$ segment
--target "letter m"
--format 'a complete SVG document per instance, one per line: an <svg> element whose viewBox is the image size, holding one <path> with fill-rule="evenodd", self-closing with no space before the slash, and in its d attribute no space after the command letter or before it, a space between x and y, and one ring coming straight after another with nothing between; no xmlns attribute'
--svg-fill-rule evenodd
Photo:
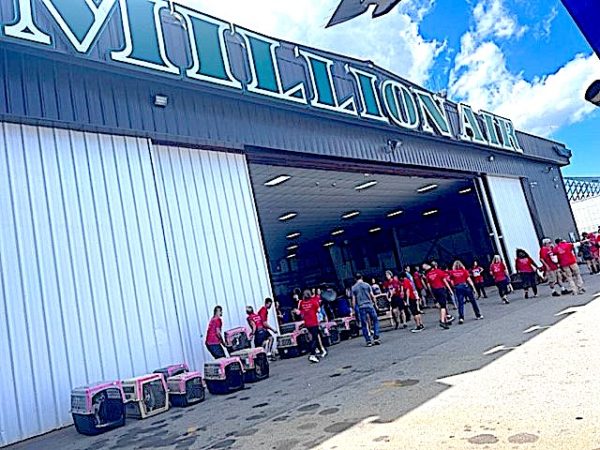
<svg viewBox="0 0 600 450"><path fill-rule="evenodd" d="M38 9L45 7L53 19L77 52L85 53L89 51L109 17L109 16L117 0L14 0L16 17L16 21L12 24L6 25L3 31L4 35L15 38L52 46L52 37L40 30L36 23Z"/></svg>

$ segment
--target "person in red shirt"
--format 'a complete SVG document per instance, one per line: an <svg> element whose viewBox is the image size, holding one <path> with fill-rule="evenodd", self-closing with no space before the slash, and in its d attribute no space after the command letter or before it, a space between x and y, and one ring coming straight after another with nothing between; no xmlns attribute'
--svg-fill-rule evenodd
<svg viewBox="0 0 600 450"><path fill-rule="evenodd" d="M419 302L420 298L415 286L408 277L406 273L400 273L399 279L403 293L402 297L406 300L415 323L415 328L410 331L416 333L421 332L425 328L422 321L422 314L419 307Z"/></svg>
<svg viewBox="0 0 600 450"><path fill-rule="evenodd" d="M452 269L448 272L456 290L456 296L458 304L459 320L459 324L464 324L464 313L465 301L469 299L477 320L483 319L479 307L475 298L475 293L476 289L469 272L461 261L456 260L454 263Z"/></svg>
<svg viewBox="0 0 600 450"><path fill-rule="evenodd" d="M540 268L525 250L521 249L516 249L516 255L515 266L517 273L520 274L524 291L524 295L525 299L529 298L529 289L532 289L535 298L538 296L537 279L537 275L536 271Z"/></svg>
<svg viewBox="0 0 600 450"><path fill-rule="evenodd" d="M588 238L590 242L591 246L590 250L592 254L593 262L595 269L595 274L600 273L600 247L598 244L600 240L600 235L593 232L588 234Z"/></svg>
<svg viewBox="0 0 600 450"><path fill-rule="evenodd" d="M227 357L226 356L224 349L226 345L222 335L222 320L223 310L221 306L215 306L213 316L209 322L206 334L205 344L210 354L216 359Z"/></svg>
<svg viewBox="0 0 600 450"><path fill-rule="evenodd" d="M479 265L478 261L474 261L470 273L476 289L479 300L483 295L483 298L487 298L487 294L485 290L484 268Z"/></svg>
<svg viewBox="0 0 600 450"><path fill-rule="evenodd" d="M578 294L582 294L586 292L574 249L574 245L561 239L556 239L555 244L554 251L558 259L558 263L567 282L570 284L573 295Z"/></svg>
<svg viewBox="0 0 600 450"><path fill-rule="evenodd" d="M430 288L436 302L439 306L440 316L440 320L439 325L444 329L448 329L451 324L453 317L447 314L447 305L451 288L451 287L448 281L448 276L446 272L436 267L432 267L433 263L430 265L424 263L422 267L425 272L425 279Z"/></svg>
<svg viewBox="0 0 600 450"><path fill-rule="evenodd" d="M303 294L303 298L299 301L298 310L304 321L305 326L311 336L310 347L309 346L310 353L309 360L313 363L318 363L319 361L316 354L319 336L319 325L318 314L320 307L320 302L317 297L313 296L310 290L305 290Z"/></svg>
<svg viewBox="0 0 600 450"><path fill-rule="evenodd" d="M490 272L498 289L501 299L504 304L509 304L508 297L510 281L510 275L506 266L499 255L495 255L490 266Z"/></svg>
<svg viewBox="0 0 600 450"><path fill-rule="evenodd" d="M269 323L268 318L268 314L273 304L273 300L270 298L266 298L263 306L259 309L258 314L262 321L264 329L267 331L267 337L263 340L261 344L256 344L256 337L255 340L255 345L258 347L263 346L267 353L267 357L272 358L272 351L274 340L273 336L278 334L277 330L274 329Z"/></svg>
<svg viewBox="0 0 600 450"><path fill-rule="evenodd" d="M420 307L427 308L426 301L426 295L425 286L423 281L423 277L416 267L412 275L415 287L420 299Z"/></svg>
<svg viewBox="0 0 600 450"><path fill-rule="evenodd" d="M562 285L560 281L560 268L558 264L558 257L554 252L551 239L546 238L542 240L542 245L539 256L547 279L552 292L552 296L557 297L561 295L556 289L556 285L560 287L562 294L567 294L566 289Z"/></svg>
<svg viewBox="0 0 600 450"><path fill-rule="evenodd" d="M395 329L398 329L401 324L403 328L407 328L407 323L410 319L410 313L407 314L405 303L403 296L402 286L400 280L394 276L392 272L388 270L386 273L386 280L384 284L384 289L386 289L392 310L392 314L395 325Z"/></svg>

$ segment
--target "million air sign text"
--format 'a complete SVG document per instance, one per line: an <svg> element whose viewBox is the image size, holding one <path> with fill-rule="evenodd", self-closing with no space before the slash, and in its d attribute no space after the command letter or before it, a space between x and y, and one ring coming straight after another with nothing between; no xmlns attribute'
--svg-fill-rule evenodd
<svg viewBox="0 0 600 450"><path fill-rule="evenodd" d="M408 84L369 64L351 60L272 39L180 5L160 0L14 0L14 20L2 26L0 36L3 40L22 41L42 47L53 48L58 39L66 41L73 51L84 56L97 44L109 21L118 19L122 34L121 48L110 51L108 59L116 63L242 92L275 99L293 104L394 126L405 129L462 140L501 149L522 152L512 121L486 112L475 113L468 105L458 104L459 129L454 129L447 112L444 99ZM166 37L166 21L187 41L188 63L176 65L170 58L172 51L166 42L177 42ZM238 47L243 49L244 73L236 74L231 42L238 42Z"/></svg>

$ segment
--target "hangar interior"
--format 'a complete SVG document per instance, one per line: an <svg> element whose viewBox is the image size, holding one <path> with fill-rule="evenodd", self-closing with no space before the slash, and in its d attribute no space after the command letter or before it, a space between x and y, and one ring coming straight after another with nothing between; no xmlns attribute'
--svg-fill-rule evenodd
<svg viewBox="0 0 600 450"><path fill-rule="evenodd" d="M367 277L381 279L386 269L397 271L404 266L420 264L425 261L436 260L449 265L457 258L470 265L475 259L486 264L494 252L490 235L476 185L472 178L437 173L433 176L425 171L407 171L395 174L361 170L329 170L250 163L250 172L275 295L283 304L287 304L293 289L332 284L341 292L351 284L355 273L360 271Z"/></svg>

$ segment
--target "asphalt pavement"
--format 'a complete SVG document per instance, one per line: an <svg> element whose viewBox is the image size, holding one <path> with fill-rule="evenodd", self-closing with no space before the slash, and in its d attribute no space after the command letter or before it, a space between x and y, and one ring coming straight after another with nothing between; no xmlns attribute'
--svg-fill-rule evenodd
<svg viewBox="0 0 600 450"><path fill-rule="evenodd" d="M557 362L568 358L569 348L555 343L567 340L575 330L568 323L558 324L572 315L586 317L585 308L600 307L600 299L583 309L600 292L600 275L585 277L589 292L579 296L550 297L548 286L540 286L540 297L524 300L520 291L511 294L511 305L502 305L495 292L479 303L485 320L476 321L468 304L465 325L455 324L447 331L437 327L437 310L426 310L425 319L426 330L414 335L408 330L390 331L382 335L382 345L367 348L362 337L332 347L328 356L318 364L310 364L305 357L271 363L271 379L247 386L243 391L223 397L209 396L205 402L187 409L172 409L167 413L142 421L129 420L126 426L97 437L83 437L70 427L9 447L14 450L182 449L262 449L269 450L366 448L370 449L407 448L533 448L543 435L541 427L528 427L502 439L493 431L489 421L481 426L463 410L454 411L463 401L468 401L470 416L483 418L494 414L496 398L490 394L505 386L512 388L506 408L520 408L509 401L514 393L515 402L520 401L514 390L515 367L504 363L505 359L536 344L535 352L527 352L525 361L533 361L533 368L527 376L538 377L538 385L543 387ZM579 333L594 332L595 322L579 321ZM555 365L536 364L537 355L547 361L555 361ZM563 428L560 423L551 424L557 435ZM417 445L422 436L436 436ZM587 393L592 386L587 385L580 388ZM535 373L537 367L549 373ZM552 334L555 328L560 331L557 337Z"/></svg>

